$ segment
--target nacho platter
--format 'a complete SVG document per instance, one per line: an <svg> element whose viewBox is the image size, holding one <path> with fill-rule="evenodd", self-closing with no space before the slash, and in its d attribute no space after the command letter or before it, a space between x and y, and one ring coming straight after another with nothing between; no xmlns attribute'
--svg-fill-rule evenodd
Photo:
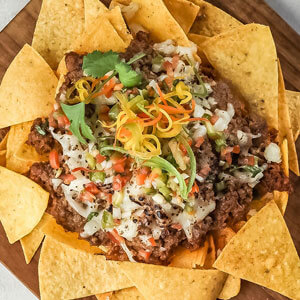
<svg viewBox="0 0 300 300"><path fill-rule="evenodd" d="M20 159L20 154L17 155L17 158ZM79 46L82 47L82 45ZM122 287L125 287L126 285ZM169 272L170 270L168 270ZM141 287L140 289L142 289ZM98 291L100 291L99 289ZM25 156L28 157L28 156ZM50 235L49 233L48 234ZM27 153L27 152L26 153ZM47 244L46 245L47 245ZM46 246L45 246L46 247ZM46 249L46 248L45 248ZM46 251L46 250L45 251ZM138 284L137 285L138 285Z"/></svg>

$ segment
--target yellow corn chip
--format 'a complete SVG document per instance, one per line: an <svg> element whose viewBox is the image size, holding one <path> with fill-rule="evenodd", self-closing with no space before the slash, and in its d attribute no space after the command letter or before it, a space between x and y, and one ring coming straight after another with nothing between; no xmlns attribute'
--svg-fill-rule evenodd
<svg viewBox="0 0 300 300"><path fill-rule="evenodd" d="M100 15L101 15L107 11L109 10L107 8L101 1L97 0L84 0L85 21L85 28L87 28L92 25L93 21Z"/></svg>
<svg viewBox="0 0 300 300"><path fill-rule="evenodd" d="M199 12L200 8L196 5L189 1L185 0L164 0L164 3L169 11L177 22L181 27L186 34L189 32Z"/></svg>
<svg viewBox="0 0 300 300"><path fill-rule="evenodd" d="M50 237L46 236L41 252L39 264L39 277L41 300L71 299L84 297L130 287L133 285L128 279L118 268L119 263L114 261L106 261L105 257L101 255L95 255L83 251L77 250Z"/></svg>
<svg viewBox="0 0 300 300"><path fill-rule="evenodd" d="M218 297L219 299L223 299L225 300L230 299L238 295L241 287L241 279L239 278L234 277L230 275L228 275L222 290Z"/></svg>
<svg viewBox="0 0 300 300"><path fill-rule="evenodd" d="M3 78L0 88L0 128L2 128L13 125L33 120L39 117L48 116L52 110L54 102L55 91L57 84L57 79L54 73L44 60L33 48L28 45L25 45L13 61L7 70Z"/></svg>
<svg viewBox="0 0 300 300"><path fill-rule="evenodd" d="M204 300L209 299L216 299L220 292L227 276L226 274L215 270L206 270L188 269L160 266L147 264L137 263L122 262L119 267L128 277L134 284L145 298L150 300L163 299L174 299L175 294L177 299L183 299L187 300L200 299Z"/></svg>
<svg viewBox="0 0 300 300"><path fill-rule="evenodd" d="M214 267L222 271L243 279L253 282L271 289L293 299L298 299L300 294L300 261L296 250L281 213L275 202L271 201L246 223L241 229L230 241L220 254L214 265Z"/></svg>
<svg viewBox="0 0 300 300"><path fill-rule="evenodd" d="M44 234L41 230L42 226L44 226L44 224L48 222L50 215L46 213L45 213L42 218L41 220L33 230L27 235L23 237L20 241L25 258L26 263L29 264L31 260L35 254L41 243L45 235Z"/></svg>
<svg viewBox="0 0 300 300"><path fill-rule="evenodd" d="M94 254L99 254L103 253L101 249L95 246L91 246L89 242L85 240L79 240L78 237L78 233L72 232L66 232L63 227L57 224L55 218L50 215L47 219L47 223L46 221L41 227L41 231L46 235L52 238L77 250L79 250Z"/></svg>
<svg viewBox="0 0 300 300"><path fill-rule="evenodd" d="M33 122L28 122L12 126L9 132L7 144L6 163L6 167L11 170L18 173L23 174L27 172L32 164L35 162L43 161L47 160L47 156L43 156L39 155L33 147L25 144L28 138L29 133Z"/></svg>
<svg viewBox="0 0 300 300"><path fill-rule="evenodd" d="M300 92L298 92L290 91L286 90L286 99L288 103L289 109L290 118L292 127L292 129L295 141L297 140L300 132Z"/></svg>
<svg viewBox="0 0 300 300"><path fill-rule="evenodd" d="M90 26L86 29L82 35L80 35L72 46L72 50L79 53L94 52L92 51L98 50L104 52L111 50L118 52L123 52L126 48L126 44L108 19L109 18L104 18L100 15L94 20Z"/></svg>
<svg viewBox="0 0 300 300"><path fill-rule="evenodd" d="M96 296L97 299L100 300L145 300L145 299L141 293L140 293L136 287L130 287L132 288L128 288L120 290L113 292L97 295Z"/></svg>
<svg viewBox="0 0 300 300"><path fill-rule="evenodd" d="M278 110L279 130L278 135L279 143L282 143L284 138L286 138L288 142L288 148L289 168L298 176L300 175L299 171L299 167L297 153L291 123L290 119L288 103L285 97L286 93L285 88L284 81L281 68L278 62L279 82L279 89Z"/></svg>
<svg viewBox="0 0 300 300"><path fill-rule="evenodd" d="M152 39L156 42L161 42L170 39L176 41L178 45L185 46L189 46L189 41L183 30L168 10L163 1L164 0L154 0L150 1L146 0L136 0L131 3L134 3L138 9L134 13L130 14L124 14L126 21L132 32L136 32L138 30L143 29L150 32ZM116 0L114 5L119 3L123 12L124 7L122 9L122 5L130 3L130 1L122 0Z"/></svg>
<svg viewBox="0 0 300 300"><path fill-rule="evenodd" d="M83 0L44 0L42 6L35 30L32 45L45 59L54 70L62 58L67 51L70 50L72 44L84 30L84 5Z"/></svg>
<svg viewBox="0 0 300 300"><path fill-rule="evenodd" d="M209 61L222 77L231 81L234 86L241 94L245 99L251 108L265 118L271 128L278 129L278 70L276 48L269 27L255 24L240 26L238 28L211 38L207 42L203 44L203 50Z"/></svg>
<svg viewBox="0 0 300 300"><path fill-rule="evenodd" d="M209 3L201 0L190 0L192 2L200 7L199 17L195 21L192 27L190 32L206 36L211 37L230 30L240 26L242 23L225 12Z"/></svg>
<svg viewBox="0 0 300 300"><path fill-rule="evenodd" d="M5 150L1 150L0 153L0 166L1 166L5 167L6 165L6 153L7 151Z"/></svg>
<svg viewBox="0 0 300 300"><path fill-rule="evenodd" d="M47 207L49 194L38 185L26 177L18 174L0 166L0 219L7 235L8 239L11 244L15 242L31 232L41 219Z"/></svg>

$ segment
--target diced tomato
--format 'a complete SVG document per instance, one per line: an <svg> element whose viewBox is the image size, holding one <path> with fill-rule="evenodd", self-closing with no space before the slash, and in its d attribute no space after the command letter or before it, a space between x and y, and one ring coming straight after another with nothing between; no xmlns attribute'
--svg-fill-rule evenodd
<svg viewBox="0 0 300 300"><path fill-rule="evenodd" d="M117 191L121 191L122 189L125 185L127 181L127 178L125 177L121 177L121 175L119 174L115 176L114 175L113 182L113 190Z"/></svg>
<svg viewBox="0 0 300 300"><path fill-rule="evenodd" d="M66 115L59 115L57 118L58 123L58 127L61 128L66 128L70 126L70 122Z"/></svg>
<svg viewBox="0 0 300 300"><path fill-rule="evenodd" d="M145 174L138 174L137 173L136 178L137 185L142 185L144 184L147 177L147 175Z"/></svg>
<svg viewBox="0 0 300 300"><path fill-rule="evenodd" d="M240 152L240 146L239 145L235 145L233 148L232 152L236 154L239 154Z"/></svg>
<svg viewBox="0 0 300 300"><path fill-rule="evenodd" d="M174 76L173 67L172 63L168 61L165 61L163 64L163 68L166 70L167 74L169 77L173 77Z"/></svg>
<svg viewBox="0 0 300 300"><path fill-rule="evenodd" d="M252 166L256 165L255 164L255 157L253 156L247 156L245 159L247 165Z"/></svg>
<svg viewBox="0 0 300 300"><path fill-rule="evenodd" d="M115 80L112 78L102 89L100 93L101 95L105 95L108 99L109 98L112 96L113 89L115 85Z"/></svg>
<svg viewBox="0 0 300 300"><path fill-rule="evenodd" d="M182 229L182 225L178 223L174 224L171 225L171 226L173 229L180 230Z"/></svg>
<svg viewBox="0 0 300 300"><path fill-rule="evenodd" d="M119 132L119 137L122 138L127 137L131 137L132 134L131 131L124 127L123 126Z"/></svg>
<svg viewBox="0 0 300 300"><path fill-rule="evenodd" d="M94 202L95 198L95 196L93 194L86 190L84 190L80 193L80 197L79 197L82 202Z"/></svg>
<svg viewBox="0 0 300 300"><path fill-rule="evenodd" d="M191 197L193 195L195 194L193 193L198 193L199 192L199 188L196 182L195 182L190 192Z"/></svg>
<svg viewBox="0 0 300 300"><path fill-rule="evenodd" d="M108 232L108 236L109 236L111 240L117 244L121 244L126 242L125 241L124 238L119 235L116 229L114 229L110 232Z"/></svg>
<svg viewBox="0 0 300 300"><path fill-rule="evenodd" d="M94 195L98 194L100 191L95 184L96 183L91 182L85 185L85 190L89 192Z"/></svg>
<svg viewBox="0 0 300 300"><path fill-rule="evenodd" d="M148 240L153 247L157 246L157 245L154 238L152 237L148 239Z"/></svg>
<svg viewBox="0 0 300 300"><path fill-rule="evenodd" d="M114 86L114 91L119 91L123 89L124 85L121 83L117 84Z"/></svg>
<svg viewBox="0 0 300 300"><path fill-rule="evenodd" d="M182 152L184 156L185 155L187 154L187 151L183 144L182 145L180 142L179 147Z"/></svg>
<svg viewBox="0 0 300 300"><path fill-rule="evenodd" d="M138 254L146 261L148 261L150 257L151 253L151 252L143 250L139 250Z"/></svg>
<svg viewBox="0 0 300 300"><path fill-rule="evenodd" d="M97 154L96 157L96 161L97 163L101 163L106 160L106 157L100 154Z"/></svg>
<svg viewBox="0 0 300 300"><path fill-rule="evenodd" d="M210 119L211 124L214 125L217 121L219 118L217 115L213 115Z"/></svg>
<svg viewBox="0 0 300 300"><path fill-rule="evenodd" d="M204 142L204 138L203 137L199 137L196 142L195 147L200 148L200 147L203 143Z"/></svg>
<svg viewBox="0 0 300 300"><path fill-rule="evenodd" d="M125 163L117 163L119 164L115 164L114 163L113 168L117 173L123 173L125 170Z"/></svg>
<svg viewBox="0 0 300 300"><path fill-rule="evenodd" d="M65 174L61 176L62 179L64 183L65 184L69 185L72 181L78 179L72 174Z"/></svg>
<svg viewBox="0 0 300 300"><path fill-rule="evenodd" d="M51 167L54 169L59 169L60 166L59 161L59 155L57 151L58 150L53 149L50 153L49 155L49 159Z"/></svg>

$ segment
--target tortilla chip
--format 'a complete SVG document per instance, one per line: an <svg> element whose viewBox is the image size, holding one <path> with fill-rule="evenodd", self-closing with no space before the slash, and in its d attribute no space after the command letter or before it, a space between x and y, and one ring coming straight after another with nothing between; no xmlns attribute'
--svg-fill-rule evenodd
<svg viewBox="0 0 300 300"><path fill-rule="evenodd" d="M11 171L0 166L0 220L4 228L9 241L11 244L15 242L31 232L41 219L47 207L49 194L38 185L26 177Z"/></svg>
<svg viewBox="0 0 300 300"><path fill-rule="evenodd" d="M203 266L205 261L209 245L208 241L206 240L203 247L200 248L195 251L191 251L188 249L182 248L178 248L175 253L174 257L169 265L171 267L183 268L190 269L197 268L197 266Z"/></svg>
<svg viewBox="0 0 300 300"><path fill-rule="evenodd" d="M219 299L223 299L225 300L230 299L234 297L239 294L241 286L241 279L239 278L234 277L230 275L228 275L222 290L218 297Z"/></svg>
<svg viewBox="0 0 300 300"><path fill-rule="evenodd" d="M222 78L229 79L248 103L251 109L255 111L264 117L271 128L278 129L278 70L276 49L270 28L262 25L252 24L241 26L235 29L211 38L203 45L203 51L214 68L218 71Z"/></svg>
<svg viewBox="0 0 300 300"><path fill-rule="evenodd" d="M9 132L7 144L6 163L6 167L11 170L18 173L22 174L26 173L34 162L44 161L47 160L47 156L43 156L39 155L33 147L24 143L27 141L33 121L28 122L12 126Z"/></svg>
<svg viewBox="0 0 300 300"><path fill-rule="evenodd" d="M132 17L125 13L124 16L128 25L132 32L135 32L141 29L143 29L151 33L151 38L156 42L162 42L168 39L171 39L177 42L178 45L185 46L189 46L189 41L183 30L170 13L162 0L154 0L150 1L146 0L136 0L133 2L138 4L139 8ZM114 5L119 4L122 10L123 4L127 4L131 1L118 0L114 1Z"/></svg>
<svg viewBox="0 0 300 300"><path fill-rule="evenodd" d="M26 263L29 264L43 240L44 236L45 236L41 229L48 221L50 216L49 214L45 213L42 218L41 220L33 230L27 235L20 240L20 241L25 258Z"/></svg>
<svg viewBox="0 0 300 300"><path fill-rule="evenodd" d="M6 153L7 151L5 150L1 150L0 153L0 166L1 166L5 167L6 165Z"/></svg>
<svg viewBox="0 0 300 300"><path fill-rule="evenodd" d="M278 62L279 84L279 88L278 111L279 129L278 136L280 145L285 137L288 142L288 148L289 168L298 176L300 175L299 170L298 158L292 128L290 119L288 103L285 97L285 86L282 71L280 66L280 62Z"/></svg>
<svg viewBox="0 0 300 300"><path fill-rule="evenodd" d="M185 0L164 0L164 3L169 11L177 22L181 27L186 34L189 32L199 12L200 8L196 5L189 1Z"/></svg>
<svg viewBox="0 0 300 300"><path fill-rule="evenodd" d="M280 146L281 150L282 158L282 167L286 176L289 177L289 168L288 151L288 142L286 138L282 141L282 142Z"/></svg>
<svg viewBox="0 0 300 300"><path fill-rule="evenodd" d="M195 21L190 31L190 32L206 36L211 37L238 27L243 24L225 12L209 3L201 0L190 0L192 2L200 7L200 15Z"/></svg>
<svg viewBox="0 0 300 300"><path fill-rule="evenodd" d="M107 11L108 11L107 7L101 2L98 0L84 0L84 4L85 20L85 28L87 28L91 26L93 21L100 15L101 15Z"/></svg>
<svg viewBox="0 0 300 300"><path fill-rule="evenodd" d="M127 47L126 43L125 43L111 23L107 18L103 18L101 15L96 18L86 30L80 35L72 46L72 50L79 53L94 52L92 51L98 50L104 52L111 50L118 52L123 52Z"/></svg>
<svg viewBox="0 0 300 300"><path fill-rule="evenodd" d="M201 48L202 44L209 40L210 38L206 36L201 35L192 33L189 33L188 36L189 39L196 44L197 44L197 46Z"/></svg>
<svg viewBox="0 0 300 300"><path fill-rule="evenodd" d="M60 62L56 71L57 76L59 79L59 80L58 86L62 85L60 83L61 77L62 75L66 75L68 72L65 61L65 55ZM64 76L63 79L64 81ZM57 90L56 93L57 95Z"/></svg>
<svg viewBox="0 0 300 300"><path fill-rule="evenodd" d="M7 142L9 131L5 136L0 143L0 151L8 149L7 148Z"/></svg>
<svg viewBox="0 0 300 300"><path fill-rule="evenodd" d="M119 263L114 261L106 261L105 257L101 255L95 255L83 251L77 250L50 237L46 236L41 252L39 263L39 277L41 300L54 299L75 299L88 296L112 291L133 286L128 279L118 268Z"/></svg>
<svg viewBox="0 0 300 300"><path fill-rule="evenodd" d="M204 269L211 269L216 259L216 249L214 239L212 235L209 235L208 238L208 248L206 257L203 265Z"/></svg>
<svg viewBox="0 0 300 300"><path fill-rule="evenodd" d="M72 44L84 30L84 5L83 0L44 0L43 2L38 20L36 24L32 45L45 59L54 70L62 58L67 51L70 50Z"/></svg>
<svg viewBox="0 0 300 300"><path fill-rule="evenodd" d="M154 265L138 263L121 262L119 266L120 270L122 270L134 284L145 298L150 300L163 299L174 299L175 294L177 299L184 299L188 300L199 299L200 296L202 300L211 299L216 299L221 290L227 275L216 270L208 270L186 269Z"/></svg>
<svg viewBox="0 0 300 300"><path fill-rule="evenodd" d="M141 293L140 293L136 287L130 287L132 288L128 288L120 290L113 292L97 295L96 296L97 299L100 300L145 300L145 299Z"/></svg>
<svg viewBox="0 0 300 300"><path fill-rule="evenodd" d="M271 289L296 300L300 294L300 261L296 250L281 213L275 202L271 201L246 223L244 227L235 235L223 250L213 266L217 269L243 279L253 282Z"/></svg>
<svg viewBox="0 0 300 300"><path fill-rule="evenodd" d="M45 222L41 228L41 231L46 235L64 244L77 250L84 251L93 254L100 254L104 252L99 248L95 246L91 246L89 242L85 240L79 240L78 237L78 233L72 232L66 232L63 227L57 224L55 218L51 216L49 216L47 220L47 222Z"/></svg>
<svg viewBox="0 0 300 300"><path fill-rule="evenodd" d="M291 122L292 129L295 141L297 140L300 132L300 92L288 91L287 89L285 93L286 95L286 101L288 102L290 118Z"/></svg>
<svg viewBox="0 0 300 300"><path fill-rule="evenodd" d="M33 48L26 44L15 58L7 70L3 78L0 88L0 128L2 128L13 125L33 120L39 117L48 116L53 109L55 91L57 84L57 79L54 73L44 60Z"/></svg>

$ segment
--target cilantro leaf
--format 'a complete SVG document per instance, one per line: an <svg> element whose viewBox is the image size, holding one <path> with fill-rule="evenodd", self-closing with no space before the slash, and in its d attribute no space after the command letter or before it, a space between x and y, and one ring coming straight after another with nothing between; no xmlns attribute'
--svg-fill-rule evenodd
<svg viewBox="0 0 300 300"><path fill-rule="evenodd" d="M142 79L141 75L134 71L127 63L122 62L118 64L117 64L115 68L116 70L119 74L119 78L123 85L127 87L132 87L136 86L140 84Z"/></svg>
<svg viewBox="0 0 300 300"><path fill-rule="evenodd" d="M88 139L93 141L95 138L92 133L92 131L90 127L85 123L85 104L86 103L82 102L75 105L68 105L61 103L61 105L62 109L70 121L71 123L69 130L75 135L82 144L87 144L86 140L83 137L83 136Z"/></svg>
<svg viewBox="0 0 300 300"><path fill-rule="evenodd" d="M114 52L110 50L110 51L103 53L99 51L95 51L91 53L90 53L83 57L83 63L82 70L83 68L85 74L89 76L93 76L94 78L98 78L103 77L106 73L115 69L115 66L121 62L118 53Z"/></svg>

